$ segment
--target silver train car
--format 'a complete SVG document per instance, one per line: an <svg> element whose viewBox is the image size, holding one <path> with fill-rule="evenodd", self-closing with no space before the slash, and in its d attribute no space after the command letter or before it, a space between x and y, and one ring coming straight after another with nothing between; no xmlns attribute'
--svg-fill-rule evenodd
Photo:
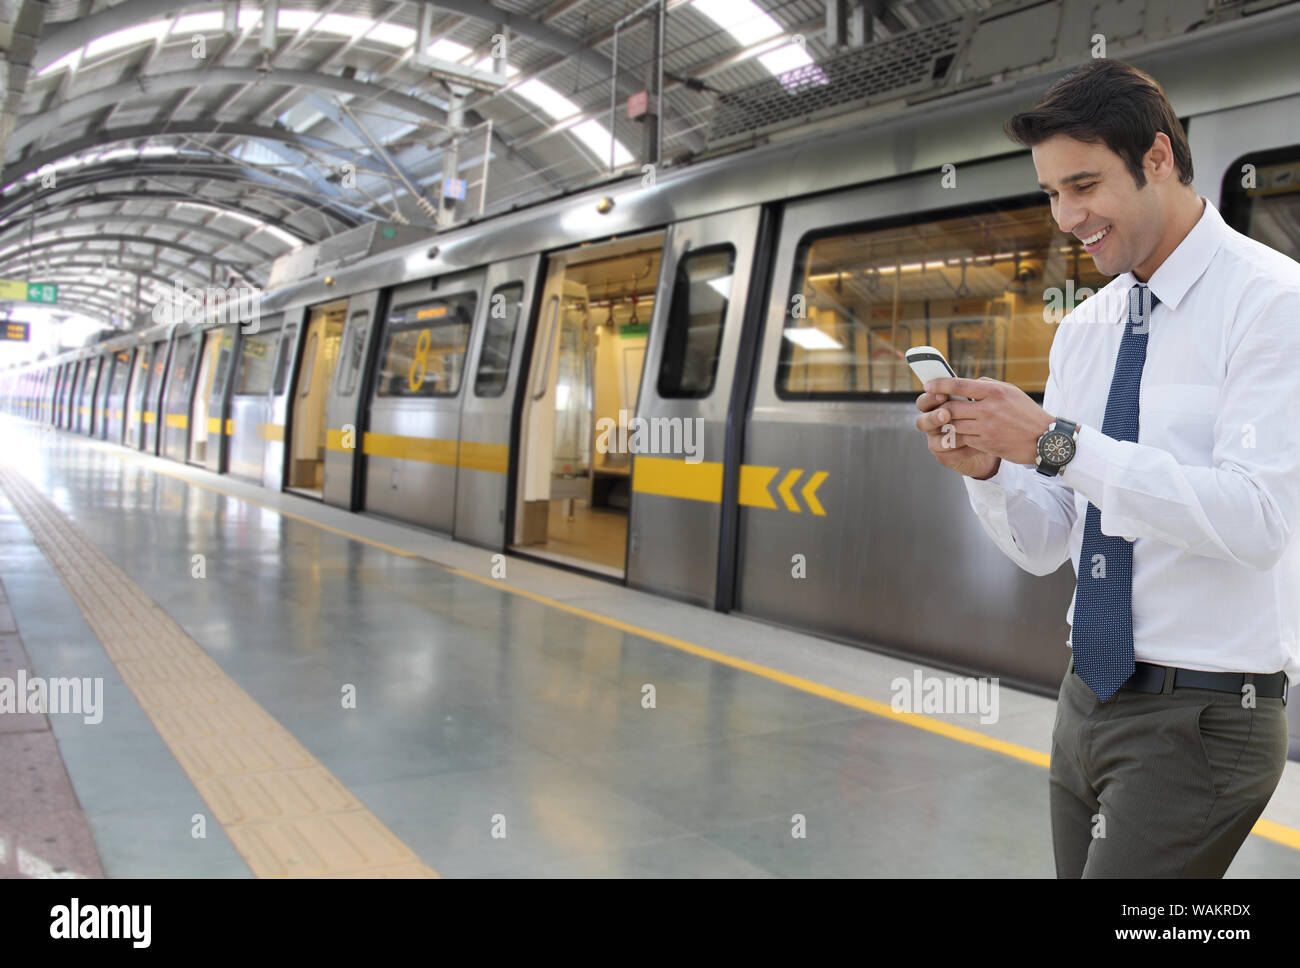
<svg viewBox="0 0 1300 968"><path fill-rule="evenodd" d="M1075 580L1069 564L1040 578L1017 570L981 531L959 477L936 466L915 426L917 385L902 357L911 345L939 346L962 375L1012 381L1041 400L1054 326L1079 289L1105 284L1076 239L1057 228L1026 151L1012 149L1000 126L1050 85L1049 77L952 96L821 132L814 125L764 146L664 171L649 185L641 173L470 223L271 288L260 300L258 326L176 324L151 328L3 374L4 405L10 412L66 430L452 536L475 545L582 570L647 591L1054 695L1067 660L1065 613ZM1300 259L1300 91L1294 19L1227 34L1189 35L1136 61L1164 84L1188 131L1198 187L1237 229Z"/></svg>

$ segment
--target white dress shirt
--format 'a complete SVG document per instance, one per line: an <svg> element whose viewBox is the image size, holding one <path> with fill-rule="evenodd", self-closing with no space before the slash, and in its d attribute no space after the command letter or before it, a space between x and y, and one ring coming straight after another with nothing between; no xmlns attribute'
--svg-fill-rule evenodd
<svg viewBox="0 0 1300 968"><path fill-rule="evenodd" d="M1197 670L1268 673L1285 670L1292 685L1300 681L1300 542L1295 540L1300 507L1300 263L1230 228L1206 199L1200 220L1146 283L1160 300L1150 315L1147 353L1141 381L1138 442L1118 441L1100 432L1127 312L1127 293L1139 280L1126 271L1064 318L1052 344L1043 407L1049 414L1081 424L1075 458L1055 477L1003 459L997 473L986 482L964 477L972 506L986 531L1006 555L1031 574L1048 575L1069 559L1077 576L1088 502L1100 508L1100 532L1133 541L1132 625L1136 660ZM1066 620L1073 623L1073 598Z"/></svg>

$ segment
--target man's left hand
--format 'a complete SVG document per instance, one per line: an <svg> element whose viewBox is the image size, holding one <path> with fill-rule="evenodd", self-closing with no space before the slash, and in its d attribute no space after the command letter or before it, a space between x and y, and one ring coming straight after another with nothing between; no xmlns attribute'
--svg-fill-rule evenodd
<svg viewBox="0 0 1300 968"><path fill-rule="evenodd" d="M928 392L949 397L953 395L968 397L970 401L943 399L943 408L948 411L956 433L966 438L965 443L982 452L1020 464L1033 465L1037 457L1037 440L1056 419L1015 385L983 377L977 380L958 378L940 378L924 382L924 389Z"/></svg>

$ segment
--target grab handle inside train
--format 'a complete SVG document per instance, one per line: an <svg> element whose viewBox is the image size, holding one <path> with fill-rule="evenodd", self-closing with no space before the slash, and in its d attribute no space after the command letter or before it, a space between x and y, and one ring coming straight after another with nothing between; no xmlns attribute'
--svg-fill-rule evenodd
<svg viewBox="0 0 1300 968"><path fill-rule="evenodd" d="M543 362L539 372L540 387L532 394L532 401L538 401L544 396L548 388L551 357L559 316L559 294L550 297L551 322L549 326L545 354L542 358Z"/></svg>

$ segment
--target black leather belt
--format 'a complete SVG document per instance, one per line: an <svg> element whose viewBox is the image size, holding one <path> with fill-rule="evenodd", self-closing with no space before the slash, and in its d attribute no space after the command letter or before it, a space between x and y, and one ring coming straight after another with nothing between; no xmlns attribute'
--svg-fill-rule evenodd
<svg viewBox="0 0 1300 968"><path fill-rule="evenodd" d="M1248 679L1255 685L1256 696L1264 698L1280 698L1286 703L1288 688L1288 679L1285 671L1269 674L1258 674L1215 672L1168 667L1144 662L1135 662L1135 671L1120 689L1148 693L1163 693L1167 672L1173 672L1172 688L1190 688L1225 692L1240 695ZM1070 671L1074 673L1074 664L1071 658Z"/></svg>

